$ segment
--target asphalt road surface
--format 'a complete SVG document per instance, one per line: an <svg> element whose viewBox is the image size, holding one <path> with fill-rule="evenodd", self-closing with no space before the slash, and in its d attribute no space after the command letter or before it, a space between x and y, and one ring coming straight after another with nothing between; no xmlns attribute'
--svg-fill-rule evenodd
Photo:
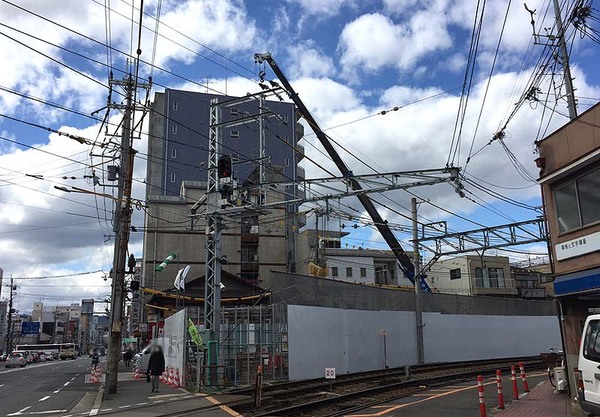
<svg viewBox="0 0 600 417"><path fill-rule="evenodd" d="M81 412L90 411L98 390L98 384L84 384L85 375L89 373L90 361L86 356L75 360L57 361L51 361L38 364L30 364L24 368L4 369L4 363L0 363L0 416L36 416L66 415L73 411Z"/></svg>

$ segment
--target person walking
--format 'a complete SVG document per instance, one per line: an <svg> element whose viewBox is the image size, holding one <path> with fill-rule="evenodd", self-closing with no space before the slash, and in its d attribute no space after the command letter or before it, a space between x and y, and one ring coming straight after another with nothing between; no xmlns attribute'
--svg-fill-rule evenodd
<svg viewBox="0 0 600 417"><path fill-rule="evenodd" d="M148 364L147 375L151 376L152 388L152 392L158 392L160 377L165 370L165 360L164 356L161 346L157 345L153 347L151 355Z"/></svg>
<svg viewBox="0 0 600 417"><path fill-rule="evenodd" d="M128 369L131 365L131 361L133 358L134 356L133 351L130 346L124 354L123 357L125 364L125 365Z"/></svg>
<svg viewBox="0 0 600 417"><path fill-rule="evenodd" d="M91 360L92 368L94 368L98 367L100 360L100 356L98 352L98 349L95 348L93 351Z"/></svg>

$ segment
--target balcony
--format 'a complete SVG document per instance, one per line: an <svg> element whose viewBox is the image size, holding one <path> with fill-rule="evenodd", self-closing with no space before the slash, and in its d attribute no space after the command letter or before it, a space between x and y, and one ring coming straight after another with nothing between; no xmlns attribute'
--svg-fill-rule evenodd
<svg viewBox="0 0 600 417"><path fill-rule="evenodd" d="M547 296L546 289L544 288L519 288L519 297L522 298L546 298Z"/></svg>
<svg viewBox="0 0 600 417"><path fill-rule="evenodd" d="M295 146L298 152L297 153L297 162L299 162L304 158L305 154L305 148L302 146L304 145L296 144Z"/></svg>
<svg viewBox="0 0 600 417"><path fill-rule="evenodd" d="M299 166L297 166L296 169L296 179L299 180L304 180L306 177L305 171L303 167Z"/></svg>

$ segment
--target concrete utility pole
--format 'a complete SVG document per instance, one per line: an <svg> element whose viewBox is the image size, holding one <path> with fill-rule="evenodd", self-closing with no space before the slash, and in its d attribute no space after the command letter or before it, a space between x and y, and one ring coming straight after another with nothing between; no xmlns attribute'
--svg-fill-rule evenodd
<svg viewBox="0 0 600 417"><path fill-rule="evenodd" d="M573 80L571 75L568 52L564 36L565 32L562 20L560 8L558 0L553 0L558 36L558 41L560 50L561 60L563 67L569 114L571 120L577 118L577 113L576 102L574 94Z"/></svg>
<svg viewBox="0 0 600 417"><path fill-rule="evenodd" d="M121 166L118 181L118 197L115 210L115 237L111 307L111 320L105 389L107 393L112 394L117 392L118 367L121 355L121 346L123 326L123 311L128 245L130 233L131 215L131 198L134 156L135 152L132 148L132 141L131 122L133 107L133 96L135 85L132 75L127 75L123 81L110 79L111 84L123 86L126 94L126 104L124 109L123 124L121 139Z"/></svg>
<svg viewBox="0 0 600 417"><path fill-rule="evenodd" d="M421 281L420 260L418 236L417 204L417 200L413 197L411 200L412 224L413 230L413 253L414 275L415 301L416 327L417 351L418 364L424 363L424 349L423 326L421 298Z"/></svg>
<svg viewBox="0 0 600 417"><path fill-rule="evenodd" d="M10 294L8 312L8 323L7 332L6 339L7 337L6 348L6 352L7 356L12 350L12 335L13 331L12 327L13 327L12 321L13 303L14 293L13 295L14 285L14 281L11 273L10 284Z"/></svg>

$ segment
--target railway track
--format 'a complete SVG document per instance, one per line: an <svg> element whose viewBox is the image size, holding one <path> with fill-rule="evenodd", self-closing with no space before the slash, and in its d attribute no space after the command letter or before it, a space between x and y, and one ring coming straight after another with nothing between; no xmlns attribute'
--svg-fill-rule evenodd
<svg viewBox="0 0 600 417"><path fill-rule="evenodd" d="M279 383L263 386L263 406L258 410L254 410L253 387L231 390L227 393L251 396L247 399L228 406L248 417L296 416L303 417L336 417L399 398L405 397L424 390L453 381L470 380L480 374L495 374L497 368L509 373L511 366L523 361L527 369L539 369L544 368L543 362L537 357L524 357L418 365L409 367L409 379L405 367L343 375L334 381L327 381L322 378L302 381ZM180 416L194 416L195 409L175 415Z"/></svg>

